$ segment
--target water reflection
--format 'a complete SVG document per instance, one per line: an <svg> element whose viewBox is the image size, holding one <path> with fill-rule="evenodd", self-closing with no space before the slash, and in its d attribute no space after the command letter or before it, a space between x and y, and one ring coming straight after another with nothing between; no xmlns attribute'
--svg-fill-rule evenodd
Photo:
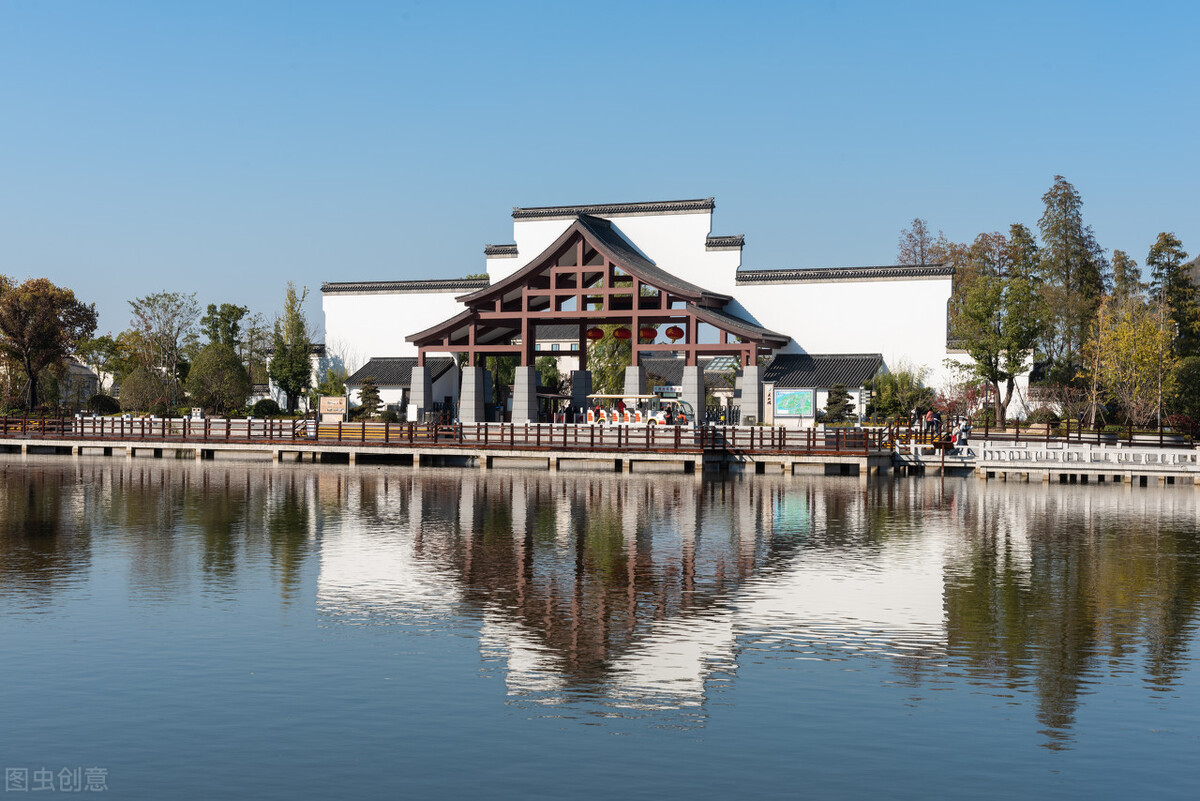
<svg viewBox="0 0 1200 801"><path fill-rule="evenodd" d="M313 592L317 611L333 625L396 627L417 633L460 634L477 639L486 665L503 678L513 703L606 715L668 710L701 721L710 699L751 660L798 666L803 660L836 661L883 670L888 683L908 686L915 704L927 689L960 686L1032 704L1049 747L1068 745L1085 696L1136 674L1152 697L1172 696L1195 638L1200 579L1195 496L1192 490L1058 487L907 480L864 484L836 479L750 477L700 482L691 477L452 470L364 469L50 458L5 462L0 492L0 605L16 612L43 613L85 586L94 563L124 566L132 604L195 602L196 596L240 603L248 586L266 577L281 604L304 604Z"/></svg>

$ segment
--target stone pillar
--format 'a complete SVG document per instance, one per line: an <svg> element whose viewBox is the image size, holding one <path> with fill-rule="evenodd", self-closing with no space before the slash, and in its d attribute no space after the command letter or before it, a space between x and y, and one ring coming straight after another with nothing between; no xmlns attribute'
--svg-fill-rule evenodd
<svg viewBox="0 0 1200 801"><path fill-rule="evenodd" d="M763 418L762 402L763 390L761 378L761 368L756 365L744 367L740 380L741 389L740 396L741 420L745 424L749 417L753 417L755 422L762 422Z"/></svg>
<svg viewBox="0 0 1200 801"><path fill-rule="evenodd" d="M484 367L463 367L462 376L461 393L459 407L459 416L462 423L471 424L485 422L485 406Z"/></svg>
<svg viewBox="0 0 1200 801"><path fill-rule="evenodd" d="M408 416L409 420L418 422L423 421L425 412L431 408L432 400L432 386L430 369L426 367L414 366L411 371L410 406Z"/></svg>
<svg viewBox="0 0 1200 801"><path fill-rule="evenodd" d="M625 372L624 391L625 395L638 395L645 394L646 376L645 368L638 365L632 365L627 367Z"/></svg>
<svg viewBox="0 0 1200 801"><path fill-rule="evenodd" d="M702 424L705 412L705 391L702 372L699 366L685 366L683 371L681 399L692 405L696 415L696 424Z"/></svg>
<svg viewBox="0 0 1200 801"><path fill-rule="evenodd" d="M586 410L588 403L587 398L592 392L592 375L590 371L582 370L572 372L571 397L572 412L576 413L581 409ZM587 420L585 414L582 420Z"/></svg>
<svg viewBox="0 0 1200 801"><path fill-rule="evenodd" d="M538 421L536 392L537 386L537 376L536 369L532 366L519 366L515 368L512 418L512 424L534 423Z"/></svg>

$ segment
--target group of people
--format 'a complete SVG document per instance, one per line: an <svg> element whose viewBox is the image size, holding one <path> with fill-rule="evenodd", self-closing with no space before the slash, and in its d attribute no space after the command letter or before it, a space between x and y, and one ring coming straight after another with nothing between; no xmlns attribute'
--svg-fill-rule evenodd
<svg viewBox="0 0 1200 801"><path fill-rule="evenodd" d="M937 436L941 435L943 422L941 411L931 408L923 412L919 409L914 408L911 413L910 424L920 428L922 433ZM969 419L964 418L956 424L951 432L951 443L957 448L964 448L968 443L972 427Z"/></svg>
<svg viewBox="0 0 1200 801"><path fill-rule="evenodd" d="M910 425L916 426L920 427L922 433L933 434L939 434L941 430L942 420L941 412L932 408L922 413L919 409L913 408L910 418Z"/></svg>

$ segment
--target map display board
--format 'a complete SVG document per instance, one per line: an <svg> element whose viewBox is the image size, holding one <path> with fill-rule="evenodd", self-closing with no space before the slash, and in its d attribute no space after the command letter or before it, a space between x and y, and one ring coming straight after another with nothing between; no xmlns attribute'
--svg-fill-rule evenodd
<svg viewBox="0 0 1200 801"><path fill-rule="evenodd" d="M781 417L813 416L814 398L814 389L776 389L774 396L774 416Z"/></svg>

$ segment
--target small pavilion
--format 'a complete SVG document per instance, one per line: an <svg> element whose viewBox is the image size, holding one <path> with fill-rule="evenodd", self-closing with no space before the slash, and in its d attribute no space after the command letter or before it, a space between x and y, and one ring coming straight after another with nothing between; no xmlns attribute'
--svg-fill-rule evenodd
<svg viewBox="0 0 1200 801"><path fill-rule="evenodd" d="M466 423L483 422L488 379L480 357L503 355L517 357L512 420L518 422L537 419L535 356L539 326L576 326L580 367L572 375L572 406L583 407L593 387L587 361L587 341L607 335L601 327L616 327L611 335L630 341L633 359L626 372L624 392L631 395L645 393L646 373L641 359L671 357L684 359L682 395L701 414L706 401L700 357L731 356L741 365L741 413L761 420L763 391L759 359L789 344L790 337L767 329L726 309L734 298L695 285L656 266L618 233L607 220L580 212L558 238L526 266L488 286L455 299L465 307L459 314L405 339L418 348L417 366L412 369L411 404L421 410L428 409L432 400L430 368L425 364L429 354L465 354L459 416Z"/></svg>

